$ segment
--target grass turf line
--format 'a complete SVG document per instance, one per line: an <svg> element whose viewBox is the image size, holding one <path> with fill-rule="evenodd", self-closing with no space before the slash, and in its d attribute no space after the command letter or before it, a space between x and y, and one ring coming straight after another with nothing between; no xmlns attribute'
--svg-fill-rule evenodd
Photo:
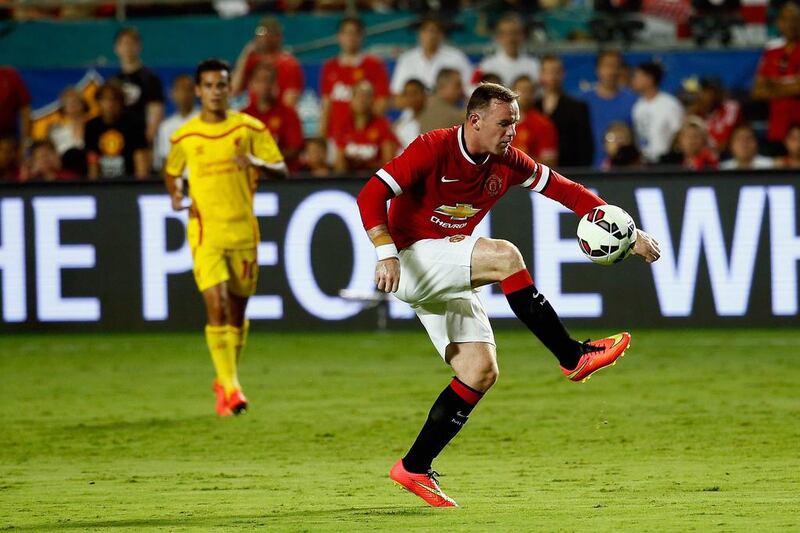
<svg viewBox="0 0 800 533"><path fill-rule="evenodd" d="M214 418L210 363L201 334L139 335L20 335L0 337L0 420L0 530L225 530L263 528L294 531L415 530L473 531L578 530L607 531L767 530L790 529L800 523L799 398L798 331L735 331L634 332L632 348L620 363L583 385L565 381L554 360L527 333L498 332L501 379L472 415L469 424L436 462L444 489L463 506L457 510L432 510L388 481L388 469L412 442L431 404L450 376L422 332L379 334L253 334L243 359L242 380L253 409L236 420Z"/></svg>

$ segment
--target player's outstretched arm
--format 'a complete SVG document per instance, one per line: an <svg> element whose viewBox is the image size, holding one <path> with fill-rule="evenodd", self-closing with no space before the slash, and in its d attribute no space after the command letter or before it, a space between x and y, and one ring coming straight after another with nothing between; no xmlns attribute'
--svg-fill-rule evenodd
<svg viewBox="0 0 800 533"><path fill-rule="evenodd" d="M640 256L648 263L652 263L660 258L660 248L658 243L650 234L638 229L636 231L636 240L633 247L632 254Z"/></svg>

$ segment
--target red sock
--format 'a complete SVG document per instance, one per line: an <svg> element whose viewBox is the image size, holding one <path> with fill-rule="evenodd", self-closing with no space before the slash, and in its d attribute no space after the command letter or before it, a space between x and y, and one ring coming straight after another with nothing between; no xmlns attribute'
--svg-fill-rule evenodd
<svg viewBox="0 0 800 533"><path fill-rule="evenodd" d="M509 276L500 282L501 291L506 295L524 289L533 285L533 280L528 270L527 269L523 269Z"/></svg>

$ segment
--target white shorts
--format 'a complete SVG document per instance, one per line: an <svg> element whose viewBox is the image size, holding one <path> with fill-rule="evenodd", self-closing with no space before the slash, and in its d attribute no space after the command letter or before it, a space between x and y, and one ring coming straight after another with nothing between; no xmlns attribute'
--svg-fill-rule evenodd
<svg viewBox="0 0 800 533"><path fill-rule="evenodd" d="M444 359L447 346L451 343L474 342L483 342L495 345L494 335L486 312L476 290L471 287L471 262L472 252L479 237L471 236L457 236L440 239L428 239L419 241L399 252L401 270L399 287L396 296L414 309L440 355Z"/></svg>

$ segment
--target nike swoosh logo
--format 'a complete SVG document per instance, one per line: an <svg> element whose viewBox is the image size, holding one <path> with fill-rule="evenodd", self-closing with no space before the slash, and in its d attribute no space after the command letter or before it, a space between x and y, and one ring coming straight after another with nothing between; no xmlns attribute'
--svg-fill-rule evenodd
<svg viewBox="0 0 800 533"><path fill-rule="evenodd" d="M431 487L419 482L415 480L414 479L414 483L420 487L424 489L437 496L442 497L442 496L441 492Z"/></svg>
<svg viewBox="0 0 800 533"><path fill-rule="evenodd" d="M456 179L447 179L446 176L442 176L441 178L441 182L446 183L456 182L460 180Z"/></svg>

